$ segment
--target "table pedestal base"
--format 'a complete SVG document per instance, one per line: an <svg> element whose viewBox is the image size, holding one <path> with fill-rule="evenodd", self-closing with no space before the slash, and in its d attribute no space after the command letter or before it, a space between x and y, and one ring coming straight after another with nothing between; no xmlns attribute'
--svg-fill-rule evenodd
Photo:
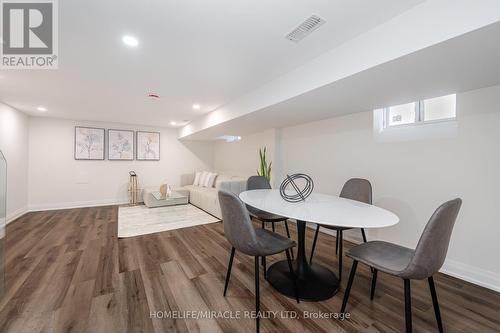
<svg viewBox="0 0 500 333"><path fill-rule="evenodd" d="M295 298L295 277L297 277L297 288L300 299L310 301L322 301L330 298L337 293L339 286L339 282L337 276L330 270L323 266L316 264L310 266L306 259L305 250L305 234L306 222L297 220L298 242L297 257L293 265L294 275L291 275L287 261L281 261L272 265L267 272L268 282L281 293L290 297Z"/></svg>
<svg viewBox="0 0 500 333"><path fill-rule="evenodd" d="M299 295L299 299L307 301L320 301L328 299L335 295L339 288L339 284L338 279L332 271L320 265L315 264L309 266L305 272L299 276L297 283L297 287ZM277 290L281 293L291 298L295 299L295 281L289 270L288 264L285 259L274 264L268 269L267 276L268 282ZM297 272L297 264L295 261L294 266L294 271Z"/></svg>

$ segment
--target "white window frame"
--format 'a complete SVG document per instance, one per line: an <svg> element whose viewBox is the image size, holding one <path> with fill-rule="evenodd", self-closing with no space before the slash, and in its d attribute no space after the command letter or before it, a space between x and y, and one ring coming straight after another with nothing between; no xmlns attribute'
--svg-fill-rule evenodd
<svg viewBox="0 0 500 333"><path fill-rule="evenodd" d="M420 100L415 102L415 119L413 123L397 124L389 125L390 107L383 108L383 128L386 129L391 128L412 126L425 124L438 123L443 122L452 121L456 120L456 104L455 107L455 116L453 117L431 120L425 121L425 100Z"/></svg>

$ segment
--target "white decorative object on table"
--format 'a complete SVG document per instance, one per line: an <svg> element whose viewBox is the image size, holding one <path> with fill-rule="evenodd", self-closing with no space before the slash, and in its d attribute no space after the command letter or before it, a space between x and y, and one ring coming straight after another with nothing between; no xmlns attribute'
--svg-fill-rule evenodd
<svg viewBox="0 0 500 333"><path fill-rule="evenodd" d="M163 198L167 196L168 195L167 193L168 185L166 184L162 184L160 187L160 191L159 191L161 195Z"/></svg>

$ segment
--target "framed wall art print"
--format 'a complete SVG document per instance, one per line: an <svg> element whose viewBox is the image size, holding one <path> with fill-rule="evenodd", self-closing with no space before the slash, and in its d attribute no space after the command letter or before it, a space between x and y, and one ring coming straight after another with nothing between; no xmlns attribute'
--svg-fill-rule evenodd
<svg viewBox="0 0 500 333"><path fill-rule="evenodd" d="M108 160L125 161L129 161L134 159L134 131L130 130L124 130L108 129Z"/></svg>
<svg viewBox="0 0 500 333"><path fill-rule="evenodd" d="M82 127L76 126L75 129L74 152L74 158L77 160L105 160L105 129L103 128Z"/></svg>
<svg viewBox="0 0 500 333"><path fill-rule="evenodd" d="M154 132L136 131L136 144L137 150L136 159L146 161L160 161L160 132Z"/></svg>

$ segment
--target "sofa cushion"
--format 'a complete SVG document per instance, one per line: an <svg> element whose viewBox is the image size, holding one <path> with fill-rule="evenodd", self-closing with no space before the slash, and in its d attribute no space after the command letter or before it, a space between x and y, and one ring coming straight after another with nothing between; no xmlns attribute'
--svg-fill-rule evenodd
<svg viewBox="0 0 500 333"><path fill-rule="evenodd" d="M220 188L221 184L221 183L230 181L233 177L234 176L223 175L219 175L216 177L215 184L214 188Z"/></svg>
<svg viewBox="0 0 500 333"><path fill-rule="evenodd" d="M223 190L229 191L237 195L246 190L246 179L241 177L222 175L217 175L215 182L215 187L207 187L191 185L185 185L184 188L189 191L189 202L194 205L219 218L221 218L221 214L218 196L218 191L222 189Z"/></svg>
<svg viewBox="0 0 500 333"><path fill-rule="evenodd" d="M225 190L233 193L237 195L246 190L247 180L241 177L232 177L229 179L225 180L218 183L216 181L216 185L215 187L219 190Z"/></svg>
<svg viewBox="0 0 500 333"><path fill-rule="evenodd" d="M218 190L214 188L209 188L197 186L189 185L184 187L190 191L189 199L190 203L221 219L220 206L219 208L218 198L217 194Z"/></svg>

